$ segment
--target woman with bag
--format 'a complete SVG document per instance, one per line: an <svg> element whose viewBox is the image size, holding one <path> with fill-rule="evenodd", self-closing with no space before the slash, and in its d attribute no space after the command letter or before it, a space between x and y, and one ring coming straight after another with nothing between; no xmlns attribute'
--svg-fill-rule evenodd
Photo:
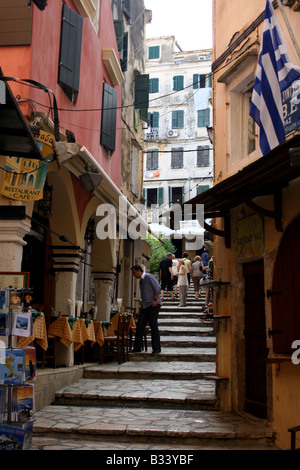
<svg viewBox="0 0 300 470"><path fill-rule="evenodd" d="M194 262L191 267L191 274L194 286L195 296L196 299L198 299L201 293L200 281L203 275L203 273L201 269L201 260L200 256L197 255Z"/></svg>

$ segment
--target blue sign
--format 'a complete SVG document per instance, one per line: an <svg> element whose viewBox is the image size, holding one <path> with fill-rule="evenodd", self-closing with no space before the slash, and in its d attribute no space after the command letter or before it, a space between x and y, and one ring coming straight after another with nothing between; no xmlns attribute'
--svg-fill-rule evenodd
<svg viewBox="0 0 300 470"><path fill-rule="evenodd" d="M285 134L286 136L290 134L295 131L295 129L299 126L300 120L300 80L296 80L291 86L282 92L283 116L284 120Z"/></svg>

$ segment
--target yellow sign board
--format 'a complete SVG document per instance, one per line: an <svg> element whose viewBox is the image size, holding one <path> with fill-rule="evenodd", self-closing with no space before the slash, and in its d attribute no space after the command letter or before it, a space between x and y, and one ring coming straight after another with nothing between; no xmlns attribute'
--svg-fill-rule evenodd
<svg viewBox="0 0 300 470"><path fill-rule="evenodd" d="M24 201L39 200L43 198L43 190L49 164L49 161L42 161L35 159L15 157L6 157L2 186L0 190L1 194L11 199L16 200ZM36 135L35 138L41 150L42 155L46 157L52 153L53 149L52 143L54 136L41 130L39 135Z"/></svg>
<svg viewBox="0 0 300 470"><path fill-rule="evenodd" d="M262 217L256 214L245 218L240 220L235 224L234 231L234 245L236 257L238 261L245 260L252 258L262 257L264 250L264 230L263 221Z"/></svg>

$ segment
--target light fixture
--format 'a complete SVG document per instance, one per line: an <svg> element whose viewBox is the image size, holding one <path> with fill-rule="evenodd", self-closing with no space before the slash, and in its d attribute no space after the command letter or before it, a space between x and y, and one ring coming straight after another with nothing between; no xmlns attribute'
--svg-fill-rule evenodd
<svg viewBox="0 0 300 470"><path fill-rule="evenodd" d="M97 187L99 185L103 178L99 173L96 173L87 171L87 172L79 176L81 183L83 187L86 192L93 192Z"/></svg>

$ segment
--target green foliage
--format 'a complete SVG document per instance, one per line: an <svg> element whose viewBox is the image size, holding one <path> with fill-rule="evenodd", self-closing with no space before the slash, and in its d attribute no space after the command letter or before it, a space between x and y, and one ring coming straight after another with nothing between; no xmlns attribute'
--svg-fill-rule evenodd
<svg viewBox="0 0 300 470"><path fill-rule="evenodd" d="M159 265L161 261L166 255L168 252L175 253L176 247L172 243L170 239L165 239L161 238L164 244L164 245L158 240L149 234L148 235L147 242L151 247L151 256L149 264L150 272L154 274L159 272Z"/></svg>

